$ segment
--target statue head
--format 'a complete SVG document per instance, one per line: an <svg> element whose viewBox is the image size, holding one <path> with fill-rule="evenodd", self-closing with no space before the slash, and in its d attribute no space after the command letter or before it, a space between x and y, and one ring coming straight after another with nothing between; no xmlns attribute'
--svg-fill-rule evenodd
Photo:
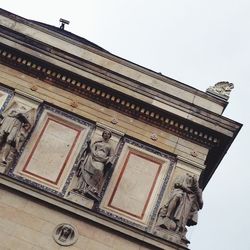
<svg viewBox="0 0 250 250"><path fill-rule="evenodd" d="M103 139L106 141L107 141L111 138L112 134L110 130L106 129L105 129L102 134Z"/></svg>

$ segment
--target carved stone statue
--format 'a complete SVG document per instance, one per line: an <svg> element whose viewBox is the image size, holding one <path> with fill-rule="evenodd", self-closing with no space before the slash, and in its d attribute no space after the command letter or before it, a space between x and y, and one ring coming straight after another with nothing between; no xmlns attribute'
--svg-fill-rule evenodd
<svg viewBox="0 0 250 250"><path fill-rule="evenodd" d="M76 192L84 195L90 198L95 200L99 200L101 190L106 172L111 167L115 160L114 151L110 142L110 139L112 135L110 131L106 129L103 131L101 140L94 141L93 143L89 142L87 147L82 156L79 163L79 167L77 175L79 179L78 180L77 187L72 190Z"/></svg>
<svg viewBox="0 0 250 250"><path fill-rule="evenodd" d="M234 84L232 83L230 83L226 81L222 81L217 83L213 86L210 86L207 90L208 93L216 94L217 95L227 100L228 100L231 90L234 88Z"/></svg>
<svg viewBox="0 0 250 250"><path fill-rule="evenodd" d="M73 244L76 242L78 234L76 228L69 224L64 224L66 223L58 225L56 228L55 228L53 236L56 242L61 245L66 246L68 246Z"/></svg>
<svg viewBox="0 0 250 250"><path fill-rule="evenodd" d="M174 185L174 188L166 205L161 208L159 212L157 221L156 226L172 231L173 231L181 236L182 242L189 243L185 236L186 232L186 226L191 226L197 224L198 214L198 210L202 208L203 204L202 197L202 191L199 187L198 182L196 177L191 175L188 172L186 175L178 177L177 178Z"/></svg>
<svg viewBox="0 0 250 250"><path fill-rule="evenodd" d="M29 120L28 119L28 113L24 106L19 108L16 108L11 110L5 114L1 115L2 121L1 119L0 134L0 140L1 150L0 150L2 157L1 161L5 166L7 163L7 159L10 153L12 148L14 148L16 152L19 152L22 143L27 133L30 129L31 128L31 124Z"/></svg>

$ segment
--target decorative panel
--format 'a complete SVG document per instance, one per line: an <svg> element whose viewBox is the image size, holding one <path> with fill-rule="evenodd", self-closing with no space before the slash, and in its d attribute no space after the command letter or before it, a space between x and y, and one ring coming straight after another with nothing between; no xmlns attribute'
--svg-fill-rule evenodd
<svg viewBox="0 0 250 250"><path fill-rule="evenodd" d="M25 149L15 169L14 174L20 177L30 180L43 186L45 186L58 192L62 191L68 177L73 167L82 146L91 128L90 124L84 122L80 123L78 119L74 119L68 115L55 109L47 108L43 110L31 137L25 148Z"/></svg>
<svg viewBox="0 0 250 250"><path fill-rule="evenodd" d="M61 122L52 117L47 117L46 122L43 126L39 135L24 166L22 171L33 176L35 176L48 182L57 185L59 181L63 171L67 165L70 156L73 150L81 132L81 128L77 129ZM49 159L45 156L49 154Z"/></svg>
<svg viewBox="0 0 250 250"><path fill-rule="evenodd" d="M145 156L140 155L136 152L129 152L127 155L118 179L108 203L109 207L128 215L138 219L142 220L144 216L146 211L155 186L156 181L162 167L162 162L158 162L150 159ZM147 185L144 184L147 183Z"/></svg>
<svg viewBox="0 0 250 250"><path fill-rule="evenodd" d="M104 213L104 211L116 216L123 218L127 221L133 222L145 227L148 225L153 214L154 210L157 206L157 202L160 198L161 191L165 185L171 171L173 164L173 160L174 158L162 153L162 156L157 150L141 145L135 143L131 144L132 140L124 140L126 141L122 147L119 159L115 167L114 172L111 178L102 202L100 208Z"/></svg>

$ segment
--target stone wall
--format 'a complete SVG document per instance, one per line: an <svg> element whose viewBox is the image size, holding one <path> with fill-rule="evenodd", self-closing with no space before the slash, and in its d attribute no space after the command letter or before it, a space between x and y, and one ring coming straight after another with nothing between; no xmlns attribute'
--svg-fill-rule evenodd
<svg viewBox="0 0 250 250"><path fill-rule="evenodd" d="M114 232L114 231L87 220L61 209L55 207L46 203L1 186L0 189L0 226L1 230L0 235L0 250L12 250L16 249L21 250L36 250L43 249L54 250L58 249L79 250L154 250L161 249L145 243L135 240L130 237ZM66 248L57 244L52 237L55 227L62 223L68 223L73 225L77 228L79 235L77 242L73 246L69 246ZM164 249L168 250L172 250L175 248L167 247L167 245Z"/></svg>

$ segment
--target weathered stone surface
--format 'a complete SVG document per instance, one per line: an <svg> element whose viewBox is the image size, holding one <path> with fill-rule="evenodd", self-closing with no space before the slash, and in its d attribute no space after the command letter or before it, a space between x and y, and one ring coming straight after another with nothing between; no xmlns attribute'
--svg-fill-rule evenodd
<svg viewBox="0 0 250 250"><path fill-rule="evenodd" d="M0 86L0 107L2 112L2 124L0 128L0 183L19 191L15 193L0 189L0 223L4 237L12 243L4 243L2 247L15 249L19 245L21 249L63 249L52 238L54 228L59 224L68 225L65 229L62 225L54 234L59 243L70 242L72 230L69 225L73 225L79 232L79 240L67 248L72 250L87 249L124 249L128 250L157 249L178 250L187 249L186 227L196 223L197 211L202 208L201 191L197 181L201 175L200 184L203 189L240 129L242 125L221 115L227 104L227 98L216 98L220 95L228 96L232 86L227 89L225 83L218 84L213 89L215 96L203 92L113 55L87 40L53 27L28 20L0 9L1 38L0 49L0 81L5 87ZM23 195L19 197L18 192L23 192L47 202L40 202ZM178 176L182 177L182 181L175 181ZM18 112L24 107L27 112Z"/></svg>

